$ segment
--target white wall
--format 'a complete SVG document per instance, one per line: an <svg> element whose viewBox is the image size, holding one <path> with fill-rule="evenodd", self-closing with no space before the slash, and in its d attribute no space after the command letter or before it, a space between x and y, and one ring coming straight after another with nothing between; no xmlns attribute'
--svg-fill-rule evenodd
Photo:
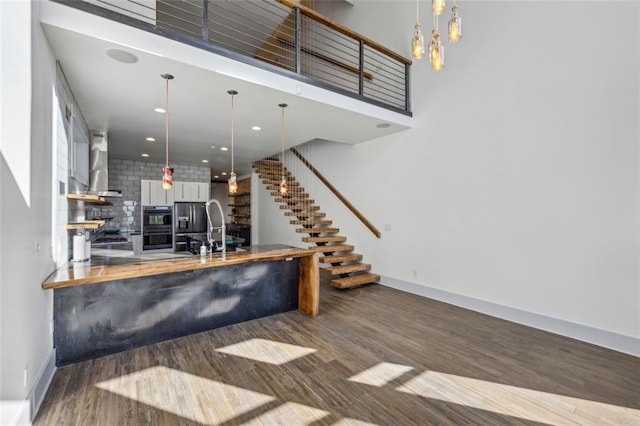
<svg viewBox="0 0 640 426"><path fill-rule="evenodd" d="M415 129L355 146L328 144L316 146L311 162L382 230L389 225L381 240L372 239L364 228L348 225L349 215L324 203L319 195L312 193L325 209L334 209L330 216L372 264L374 271L387 277L638 339L640 335L639 252L639 46L639 3L565 2L467 2L459 4L466 31L460 45L451 46L445 41L447 65L443 72L433 73L424 60L412 66L412 88ZM347 9L347 18L331 17L407 55L415 15L415 2L357 2ZM387 17L394 22L380 25Z"/></svg>
<svg viewBox="0 0 640 426"><path fill-rule="evenodd" d="M41 283L54 268L53 255L51 251L52 155L52 90L55 80L55 62L38 23L38 2L9 2L9 14L12 7L32 9L32 44L25 47L30 54L26 60L31 60L32 80L28 73L17 77L15 84L23 87L26 82L32 91L13 92L11 97L2 96L3 110L13 103L13 96L17 96L16 101L23 102L27 98L31 105L30 139L27 131L10 142L19 146L27 145L31 147L29 160L31 189L29 199L25 200L21 190L22 176L12 174L4 157L0 161L1 190L0 195L0 231L1 237L0 281L1 297L0 304L0 400L24 400L30 397L37 380L49 364L53 346L50 325L52 318L52 292L42 290ZM20 33L5 34L7 28L2 26L3 38L8 35L15 41L20 37ZM2 55L3 61L12 56L3 46ZM22 385L25 367L29 372L26 386ZM7 11L3 2L3 16ZM16 44L14 48L23 48Z"/></svg>

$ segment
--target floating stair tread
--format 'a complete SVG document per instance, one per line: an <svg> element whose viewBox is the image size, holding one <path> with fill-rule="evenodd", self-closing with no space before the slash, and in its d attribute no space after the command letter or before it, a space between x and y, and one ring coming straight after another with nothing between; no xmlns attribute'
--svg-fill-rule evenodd
<svg viewBox="0 0 640 426"><path fill-rule="evenodd" d="M288 190L289 193L304 193L304 188L298 187L289 187ZM267 185L267 190L274 191L279 191L279 185L269 185L268 187ZM274 194L277 195L279 194Z"/></svg>
<svg viewBox="0 0 640 426"><path fill-rule="evenodd" d="M319 263L337 263L362 260L363 256L362 254L347 254L345 255L335 255L323 256L319 258Z"/></svg>
<svg viewBox="0 0 640 426"><path fill-rule="evenodd" d="M336 233L340 232L340 228L331 228L325 227L327 228L297 228L296 231L298 233L319 234L328 233Z"/></svg>
<svg viewBox="0 0 640 426"><path fill-rule="evenodd" d="M352 264L327 267L325 268L321 268L322 271L329 274L334 275L351 273L355 272L368 271L371 269L371 265L364 263L356 263Z"/></svg>
<svg viewBox="0 0 640 426"><path fill-rule="evenodd" d="M380 280L380 276L376 274L364 273L343 278L339 278L331 280L331 285L338 288L349 288L371 283L375 283Z"/></svg>
<svg viewBox="0 0 640 426"><path fill-rule="evenodd" d="M293 211L291 212L285 212L285 216L306 217L325 217L327 213L319 212L309 212L297 211Z"/></svg>
<svg viewBox="0 0 640 426"><path fill-rule="evenodd" d="M295 198L300 199L309 197L309 194L305 193L301 191L293 191L292 193L288 193L282 196L285 198ZM269 193L272 196L279 196L281 195L279 191L273 191Z"/></svg>
<svg viewBox="0 0 640 426"><path fill-rule="evenodd" d="M263 184L272 185L279 185L280 180L278 179L263 179L262 182ZM301 184L298 182L293 182L287 181L288 186L291 187L295 186L299 186Z"/></svg>
<svg viewBox="0 0 640 426"><path fill-rule="evenodd" d="M292 220L291 219L290 224L295 225L308 225L312 226L317 225L330 225L333 223L332 220ZM315 206L318 207L320 206Z"/></svg>
<svg viewBox="0 0 640 426"><path fill-rule="evenodd" d="M285 203L296 203L303 204L301 203L311 204L315 202L314 200L308 199L289 197L291 198L276 198L275 200L276 202Z"/></svg>
<svg viewBox="0 0 640 426"><path fill-rule="evenodd" d="M310 211L315 210L319 210L321 206L313 205L298 205L294 206L284 205L279 207L282 209L289 209L293 211L299 211L308 210Z"/></svg>
<svg viewBox="0 0 640 426"><path fill-rule="evenodd" d="M331 245L319 246L309 247L308 249L316 252L320 252L324 253L329 252L341 252L352 251L354 248L354 246L345 244L346 245Z"/></svg>
<svg viewBox="0 0 640 426"><path fill-rule="evenodd" d="M317 237L303 237L302 240L304 242L314 243L327 242L342 242L346 241L347 238L344 236L331 236L319 237L315 236Z"/></svg>

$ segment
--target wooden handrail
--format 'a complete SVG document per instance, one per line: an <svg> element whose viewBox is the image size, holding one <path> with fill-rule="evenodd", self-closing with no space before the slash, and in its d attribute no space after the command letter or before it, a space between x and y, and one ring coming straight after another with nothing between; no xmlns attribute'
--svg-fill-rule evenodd
<svg viewBox="0 0 640 426"><path fill-rule="evenodd" d="M373 233L377 238L381 238L381 232L368 220L324 177L296 148L293 147L289 149L299 158L301 162L307 166L310 170L349 210Z"/></svg>
<svg viewBox="0 0 640 426"><path fill-rule="evenodd" d="M301 50L302 52L336 66L349 72L358 75L360 70L357 68L341 62L326 55L318 53L311 49L302 46ZM278 42L290 48L295 48L295 44L281 37L277 37ZM373 79L373 75L368 72L364 72L363 74L366 79L370 81Z"/></svg>
<svg viewBox="0 0 640 426"><path fill-rule="evenodd" d="M307 7L292 0L275 0L278 2L292 9L299 9L301 13L317 22L319 22L353 39L364 42L364 44L406 65L411 65L412 61L383 46L378 43L351 30Z"/></svg>

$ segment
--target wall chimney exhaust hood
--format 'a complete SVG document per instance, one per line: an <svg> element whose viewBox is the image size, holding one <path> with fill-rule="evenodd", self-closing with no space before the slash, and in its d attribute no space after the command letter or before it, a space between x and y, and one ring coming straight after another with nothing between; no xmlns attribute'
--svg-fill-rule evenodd
<svg viewBox="0 0 640 426"><path fill-rule="evenodd" d="M122 197L121 191L111 190L108 189L108 143L107 134L104 132L91 131L90 148L90 182L88 194L91 194L106 197Z"/></svg>

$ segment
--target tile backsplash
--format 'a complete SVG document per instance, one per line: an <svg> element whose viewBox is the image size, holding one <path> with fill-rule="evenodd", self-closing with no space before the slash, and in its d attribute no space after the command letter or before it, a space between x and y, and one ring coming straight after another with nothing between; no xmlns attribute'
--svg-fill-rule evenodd
<svg viewBox="0 0 640 426"><path fill-rule="evenodd" d="M109 159L109 189L122 191L122 198L108 198L113 205L91 207L87 209L87 216L114 217L105 225L104 229L119 229L122 236L128 237L132 232L141 232L141 179L161 180L164 163L158 163L132 160L114 159ZM169 164L174 170L173 181L205 182L209 183L211 179L211 168L176 164Z"/></svg>

